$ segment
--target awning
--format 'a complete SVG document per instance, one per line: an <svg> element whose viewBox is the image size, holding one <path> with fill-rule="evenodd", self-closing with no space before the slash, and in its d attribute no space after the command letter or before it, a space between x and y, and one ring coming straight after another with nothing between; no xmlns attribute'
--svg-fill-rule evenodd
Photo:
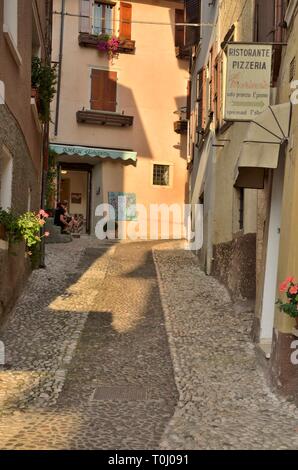
<svg viewBox="0 0 298 470"><path fill-rule="evenodd" d="M235 186L247 188L263 188L264 169L269 168L273 169L277 168L279 159L280 151L288 141L291 117L291 102L278 105L269 106L266 111L260 114L249 124L247 134L242 146L236 168L235 182Z"/></svg>
<svg viewBox="0 0 298 470"><path fill-rule="evenodd" d="M65 154L70 156L91 157L109 158L113 159L130 160L137 161L137 152L122 150L106 149L90 147L56 144L51 143L49 147L51 151L52 151L59 155Z"/></svg>

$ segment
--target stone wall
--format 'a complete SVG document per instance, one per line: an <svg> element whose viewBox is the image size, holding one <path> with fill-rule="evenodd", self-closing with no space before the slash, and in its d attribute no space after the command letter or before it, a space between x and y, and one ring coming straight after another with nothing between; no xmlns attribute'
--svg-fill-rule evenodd
<svg viewBox="0 0 298 470"><path fill-rule="evenodd" d="M28 200L29 188L31 188L31 201L30 210L38 210L40 201L40 181L30 155L23 135L16 121L8 109L5 105L0 105L0 153L5 145L13 157L12 201L11 208L18 213L22 213L28 211ZM5 315L9 312L21 291L25 283L30 272L30 261L26 256L23 244L9 246L8 250L3 247L0 250L0 322L4 320Z"/></svg>
<svg viewBox="0 0 298 470"><path fill-rule="evenodd" d="M234 301L254 301L256 293L256 234L236 235L232 241L215 245L214 246L212 272L211 274L220 280L229 290Z"/></svg>

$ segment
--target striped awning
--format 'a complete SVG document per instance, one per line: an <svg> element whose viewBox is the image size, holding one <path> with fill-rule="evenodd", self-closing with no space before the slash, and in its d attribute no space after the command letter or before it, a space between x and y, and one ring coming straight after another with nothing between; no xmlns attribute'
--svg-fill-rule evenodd
<svg viewBox="0 0 298 470"><path fill-rule="evenodd" d="M91 147L79 146L71 145L57 144L51 143L49 148L53 152L59 155L64 155L86 157L96 157L103 158L120 159L125 161L129 160L136 161L137 159L137 152L130 151L124 150L106 149Z"/></svg>

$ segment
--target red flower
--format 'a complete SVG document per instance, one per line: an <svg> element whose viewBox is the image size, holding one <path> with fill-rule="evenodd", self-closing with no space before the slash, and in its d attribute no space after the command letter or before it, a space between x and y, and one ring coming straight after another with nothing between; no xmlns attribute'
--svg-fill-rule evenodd
<svg viewBox="0 0 298 470"><path fill-rule="evenodd" d="M295 295L293 294L297 294L298 292L298 286L296 285L294 286L293 286L289 289L289 293Z"/></svg>

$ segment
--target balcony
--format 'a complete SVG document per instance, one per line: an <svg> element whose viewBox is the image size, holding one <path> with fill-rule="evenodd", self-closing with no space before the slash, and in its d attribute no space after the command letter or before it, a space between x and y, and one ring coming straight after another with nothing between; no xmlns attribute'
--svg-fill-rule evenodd
<svg viewBox="0 0 298 470"><path fill-rule="evenodd" d="M179 47L175 47L176 56L178 59L185 60L189 60L191 55L189 46L177 46Z"/></svg>
<svg viewBox="0 0 298 470"><path fill-rule="evenodd" d="M134 117L116 113L111 113L103 111L85 110L81 110L76 113L77 121L79 123L93 124L105 126L120 127L129 127L133 125Z"/></svg>
<svg viewBox="0 0 298 470"><path fill-rule="evenodd" d="M96 48L98 43L98 39L97 35L93 35L88 33L80 33L78 38L78 42L81 47L87 47ZM125 39L127 40L122 40L120 41L119 50L118 48L119 53L134 54L135 52L135 41Z"/></svg>
<svg viewBox="0 0 298 470"><path fill-rule="evenodd" d="M181 120L174 122L174 131L178 134L182 135L183 134L187 134L187 129L188 125L187 120Z"/></svg>

